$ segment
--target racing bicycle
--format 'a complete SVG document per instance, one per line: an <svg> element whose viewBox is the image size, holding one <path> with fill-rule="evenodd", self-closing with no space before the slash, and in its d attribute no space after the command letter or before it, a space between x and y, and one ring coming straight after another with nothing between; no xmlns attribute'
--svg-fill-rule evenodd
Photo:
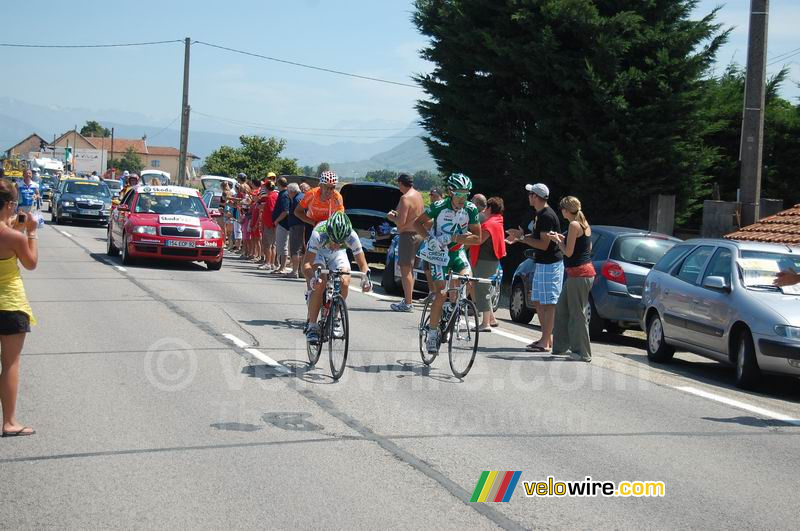
<svg viewBox="0 0 800 531"><path fill-rule="evenodd" d="M369 282L369 275L358 272L331 271L317 267L313 282L321 282L321 275L327 275L327 284L323 296L323 302L318 323L319 327L319 339L316 345L306 342L310 367L314 367L320 357L324 343L328 344L329 356L332 376L334 380L340 379L344 372L348 353L349 337L349 321L346 301L341 294L342 276L350 276L356 278L366 278Z"/></svg>
<svg viewBox="0 0 800 531"><path fill-rule="evenodd" d="M478 313L474 302L468 298L468 282L474 282L491 284L494 290L495 283L490 279L477 278L467 275L454 275L451 270L446 279L444 291L448 294L448 298L444 304L439 325L439 345L447 343L450 368L454 375L459 378L464 378L472 368L479 344L479 330ZM433 297L429 296L424 305L419 326L419 347L423 363L429 367L436 358L439 353L428 354L426 347L427 336L430 329L430 308L433 303ZM453 286L453 280L461 281L458 285Z"/></svg>

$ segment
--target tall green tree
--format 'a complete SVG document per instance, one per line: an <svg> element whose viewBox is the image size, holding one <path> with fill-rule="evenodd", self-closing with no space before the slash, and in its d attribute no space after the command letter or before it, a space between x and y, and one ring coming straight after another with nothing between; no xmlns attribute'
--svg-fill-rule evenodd
<svg viewBox="0 0 800 531"><path fill-rule="evenodd" d="M235 176L242 171L252 178L263 178L271 171L279 175L296 175L299 171L296 159L281 157L286 144L286 140L280 139L241 135L239 147L222 146L207 156L204 165L205 172L209 174Z"/></svg>
<svg viewBox="0 0 800 531"><path fill-rule="evenodd" d="M520 191L524 183L539 181L549 184L554 201L565 194L577 195L583 202L590 220L644 226L648 217L648 197L655 193L676 193L678 221L685 220L697 207L708 186L708 170L715 160L715 152L703 144L699 110L702 80L727 34L715 21L716 10L700 20L690 20L695 0L505 0L416 0L413 21L430 42L420 55L435 64L431 74L417 77L428 98L417 103L431 152L443 172L461 171L471 176L480 192L503 195L512 210L527 209L527 200Z"/></svg>
<svg viewBox="0 0 800 531"><path fill-rule="evenodd" d="M111 135L111 131L107 128L103 127L98 121L90 120L80 129L79 133L84 136L104 137L108 137Z"/></svg>
<svg viewBox="0 0 800 531"><path fill-rule="evenodd" d="M735 201L740 182L740 165L739 161L742 118L742 102L744 97L745 77L744 69L733 63L727 67L720 76L711 78L707 81L702 106L702 114L707 127L704 137L705 142L717 150L719 157L712 169L713 183L717 184L722 200ZM765 116L762 184L762 197L781 199L789 206L800 202L800 167L797 163L800 158L800 107L780 97L779 88L786 80L789 70L783 69L767 81L765 96Z"/></svg>
<svg viewBox="0 0 800 531"><path fill-rule="evenodd" d="M370 182L388 183L392 184L395 183L399 174L397 172L385 169L381 170L374 170L370 171L365 174L364 180Z"/></svg>
<svg viewBox="0 0 800 531"><path fill-rule="evenodd" d="M112 159L110 162L110 167L116 168L119 172L128 171L132 173L140 173L144 167L144 163L133 147L129 147L123 154L120 159Z"/></svg>
<svg viewBox="0 0 800 531"><path fill-rule="evenodd" d="M329 171L330 169L330 164L326 162L323 162L318 165L316 172L315 177L319 177L322 172L325 171Z"/></svg>

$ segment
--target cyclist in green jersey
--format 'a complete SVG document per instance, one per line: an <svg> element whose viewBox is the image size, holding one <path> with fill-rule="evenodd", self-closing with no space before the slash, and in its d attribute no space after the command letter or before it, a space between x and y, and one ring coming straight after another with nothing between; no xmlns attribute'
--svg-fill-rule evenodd
<svg viewBox="0 0 800 531"><path fill-rule="evenodd" d="M472 187L472 181L465 175L458 173L448 176L446 197L442 200L432 204L416 219L415 226L419 234L425 238L425 250L420 251L422 258L426 260L429 250L447 250L446 256L439 264L429 260L433 282L431 292L435 294L430 313L430 331L427 336L426 348L430 354L438 352L439 345L438 328L447 294L443 292L446 277L451 270L457 275L471 275L472 272L464 246L480 244L481 230L477 207L468 200Z"/></svg>

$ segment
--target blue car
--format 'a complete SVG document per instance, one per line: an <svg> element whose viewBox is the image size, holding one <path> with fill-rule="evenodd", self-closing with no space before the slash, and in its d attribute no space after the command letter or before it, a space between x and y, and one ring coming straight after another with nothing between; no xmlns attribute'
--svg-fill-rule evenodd
<svg viewBox="0 0 800 531"><path fill-rule="evenodd" d="M403 291L399 266L396 261L396 256L398 251L399 237L396 233L396 229L393 229L393 236L386 257L384 270L381 283L382 288L388 293L394 295L403 296ZM425 274L421 273L423 266L423 261L418 257L414 269L414 291L427 295L429 291ZM494 275L490 277L496 289L492 291L492 305L494 312L498 309L500 300L503 271L502 265L498 263L497 269Z"/></svg>
<svg viewBox="0 0 800 531"><path fill-rule="evenodd" d="M589 298L588 318L591 338L598 339L603 333L620 334L626 329L640 329L643 310L642 299L644 280L657 261L681 239L640 229L598 225L592 227L592 260L597 273ZM535 265L532 248L526 252L526 260L519 265L514 274L509 307L512 320L519 323L530 323L535 313L531 296L531 288Z"/></svg>

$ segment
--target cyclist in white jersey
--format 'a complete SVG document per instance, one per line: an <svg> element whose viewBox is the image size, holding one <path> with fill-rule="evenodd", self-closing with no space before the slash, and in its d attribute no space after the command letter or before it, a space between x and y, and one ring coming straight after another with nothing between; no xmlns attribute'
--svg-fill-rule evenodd
<svg viewBox="0 0 800 531"><path fill-rule="evenodd" d="M314 270L317 266L333 271L350 272L350 263L346 251L347 247L351 250L360 271L368 275L369 269L359 238L353 228L348 216L343 211L337 211L332 214L329 219L318 224L314 229L308 241L306 260L314 264ZM327 275L323 275L321 281L313 287L308 302L307 327L307 341L312 344L316 344L319 339L319 330L317 322L322 303L323 294L327 284ZM347 298L350 280L349 275L342 277L341 296ZM362 291L367 292L371 291L372 286L369 278L365 276L362 282Z"/></svg>
<svg viewBox="0 0 800 531"><path fill-rule="evenodd" d="M428 248L437 248L445 261L439 264L430 263L433 282L431 292L436 295L431 305L429 331L427 335L426 346L427 351L432 354L438 352L439 345L438 328L447 294L442 292L445 286L444 281L450 270L459 275L471 275L472 271L464 249L465 246L480 244L481 230L477 207L471 202L467 200L471 194L472 182L466 175L458 173L450 176L447 181L448 189L446 198L431 205L417 218L415 225L419 234L425 237L425 251L421 249L420 254L424 260Z"/></svg>

